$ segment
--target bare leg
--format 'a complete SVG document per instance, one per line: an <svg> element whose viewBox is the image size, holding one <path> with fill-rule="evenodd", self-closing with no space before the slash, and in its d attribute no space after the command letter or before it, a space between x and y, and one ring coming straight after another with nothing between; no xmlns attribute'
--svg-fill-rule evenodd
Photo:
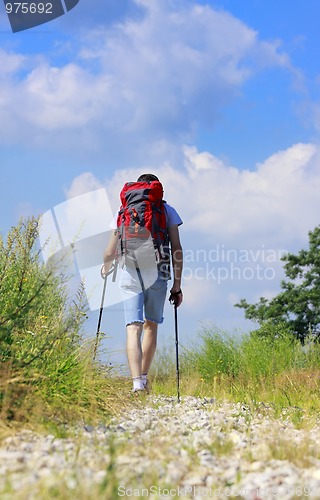
<svg viewBox="0 0 320 500"><path fill-rule="evenodd" d="M141 336L142 332L143 324L139 322L135 322L127 326L127 355L129 367L131 374L132 378L141 377L142 369L142 359Z"/></svg>
<svg viewBox="0 0 320 500"><path fill-rule="evenodd" d="M158 327L157 323L147 320L146 319L143 326L144 332L143 340L142 345L142 367L141 374L147 374L151 365L156 350L157 340L157 331Z"/></svg>

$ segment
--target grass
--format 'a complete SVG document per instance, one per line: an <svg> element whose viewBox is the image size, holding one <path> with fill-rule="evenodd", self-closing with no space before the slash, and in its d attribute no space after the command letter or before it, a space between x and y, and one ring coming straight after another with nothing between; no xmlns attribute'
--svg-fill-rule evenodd
<svg viewBox="0 0 320 500"><path fill-rule="evenodd" d="M61 272L63 262L54 262L44 265L38 245L38 221L34 218L20 221L17 227L12 228L6 239L0 236L0 419L8 425L55 425L83 421L97 421L103 419L116 412L123 406L123 380L119 377L112 377L112 369L92 361L93 345L83 338L82 328L86 315L84 291L81 285L73 297L69 295L68 280Z"/></svg>
<svg viewBox="0 0 320 500"><path fill-rule="evenodd" d="M180 346L180 380L181 394L212 398L244 403L256 408L261 408L261 403L271 406L276 415L281 415L283 409L291 409L288 413L297 426L302 424L305 414L310 417L320 411L320 345L312 342L303 345L283 326L265 325L262 329L243 336L233 337L213 327L206 327L200 333L202 345L188 349ZM153 388L158 393L165 393L174 396L177 392L174 348L170 351L167 349L158 353L153 370Z"/></svg>
<svg viewBox="0 0 320 500"><path fill-rule="evenodd" d="M226 436L220 437L222 436L214 436L212 442L207 448L212 454L212 455L220 457L223 456L227 456L231 454L234 448L234 444L231 439L230 439Z"/></svg>
<svg viewBox="0 0 320 500"><path fill-rule="evenodd" d="M319 458L319 452L317 448L310 438L306 437L299 443L299 453L297 453L297 444L291 441L280 436L275 436L269 445L270 451L270 458L283 461L284 460L289 461L295 465L300 468L308 468L313 465L312 458Z"/></svg>

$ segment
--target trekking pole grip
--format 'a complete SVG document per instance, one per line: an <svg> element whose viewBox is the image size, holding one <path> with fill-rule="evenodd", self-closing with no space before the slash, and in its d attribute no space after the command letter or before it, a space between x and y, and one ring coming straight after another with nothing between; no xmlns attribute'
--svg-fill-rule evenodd
<svg viewBox="0 0 320 500"><path fill-rule="evenodd" d="M178 297L178 295L182 294L182 290L180 289L176 292L175 292L171 290L170 292L169 301L170 303L175 305L176 308L176 300Z"/></svg>

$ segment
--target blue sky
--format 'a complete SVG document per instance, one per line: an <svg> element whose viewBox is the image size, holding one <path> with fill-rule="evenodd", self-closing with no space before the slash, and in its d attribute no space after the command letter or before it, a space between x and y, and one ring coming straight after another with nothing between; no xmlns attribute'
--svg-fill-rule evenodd
<svg viewBox="0 0 320 500"><path fill-rule="evenodd" d="M40 27L13 34L2 5L0 12L0 144L1 200L0 227L4 233L23 216L42 213L67 200L96 189L105 188L113 210L117 209L120 186L145 171L153 171L163 181L167 199L179 212L184 221L181 236L188 260L184 282L185 303L180 313L182 343L194 337L202 322L211 322L228 331L247 330L252 326L233 305L241 296L255 302L260 296L270 297L277 293L282 273L279 258L283 250L294 251L306 245L308 231L318 225L320 176L319 149L320 110L319 103L320 70L319 65L320 36L318 26L320 8L317 1L233 0L202 1L174 0L82 0L67 15ZM122 314L117 307L106 311L106 330L111 336L108 348L123 348ZM162 330L164 339L172 334L171 312L168 308Z"/></svg>

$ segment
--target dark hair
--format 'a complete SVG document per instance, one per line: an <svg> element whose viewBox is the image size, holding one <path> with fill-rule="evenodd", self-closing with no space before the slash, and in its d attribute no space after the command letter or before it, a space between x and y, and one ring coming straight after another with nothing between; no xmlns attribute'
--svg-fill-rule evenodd
<svg viewBox="0 0 320 500"><path fill-rule="evenodd" d="M137 182L146 182L159 181L159 179L153 174L141 174L137 180Z"/></svg>

